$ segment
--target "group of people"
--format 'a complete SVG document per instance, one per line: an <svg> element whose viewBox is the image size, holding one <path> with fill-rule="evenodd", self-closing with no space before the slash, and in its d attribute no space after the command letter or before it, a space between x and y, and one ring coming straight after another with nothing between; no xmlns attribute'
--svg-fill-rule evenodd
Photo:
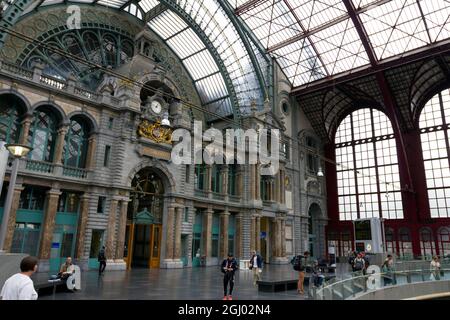
<svg viewBox="0 0 450 320"><path fill-rule="evenodd" d="M234 287L234 280L235 272L238 268L237 262L232 253L229 253L226 259L224 259L221 265L221 270L224 275L223 282L224 291L224 295L223 300L232 300L232 295ZM263 259L257 252L253 250L249 262L249 268L253 273L253 283L255 287L258 281L260 280L263 266Z"/></svg>
<svg viewBox="0 0 450 320"><path fill-rule="evenodd" d="M38 264L39 262L37 258L32 256L28 256L23 258L20 264L20 272L13 275L6 280L2 288L0 295L0 300L37 300L38 295L34 287L34 283L31 277L38 269ZM73 262L71 257L67 257L65 262L61 266L57 275L52 277L55 279L59 279L74 285L70 286L71 290L76 290L79 284L75 284L75 270L77 269ZM106 260L105 247L103 246L98 255L99 267L99 275L102 275L106 267Z"/></svg>

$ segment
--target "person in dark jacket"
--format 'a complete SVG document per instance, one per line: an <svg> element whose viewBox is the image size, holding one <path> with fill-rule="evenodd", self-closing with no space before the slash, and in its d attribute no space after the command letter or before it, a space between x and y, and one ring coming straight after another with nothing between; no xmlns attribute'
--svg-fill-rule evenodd
<svg viewBox="0 0 450 320"><path fill-rule="evenodd" d="M101 275L104 271L106 267L106 261L105 246L102 246L102 248L99 252L98 256L98 260L100 264L99 265L99 275Z"/></svg>
<svg viewBox="0 0 450 320"><path fill-rule="evenodd" d="M224 273L223 283L224 287L224 296L223 300L232 300L232 294L234 286L234 275L237 268L237 263L234 257L233 258L233 254L229 253L227 259L226 259L222 262L221 269L222 273ZM229 293L227 296L227 291L228 285L229 283Z"/></svg>
<svg viewBox="0 0 450 320"><path fill-rule="evenodd" d="M259 281L261 276L263 263L263 258L254 250L253 249L249 264L249 269L253 271L253 285L255 286L257 285L257 281Z"/></svg>

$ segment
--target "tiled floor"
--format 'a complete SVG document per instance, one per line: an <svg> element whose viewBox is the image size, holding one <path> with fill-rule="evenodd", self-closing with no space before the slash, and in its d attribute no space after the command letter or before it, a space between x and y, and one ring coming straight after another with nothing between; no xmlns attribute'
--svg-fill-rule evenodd
<svg viewBox="0 0 450 320"><path fill-rule="evenodd" d="M202 300L221 299L223 295L222 273L218 267L175 269L171 270L165 269L134 269L130 271L108 271L101 277L94 271L82 273L82 290L74 293L58 292L55 296L49 295L43 295L38 298L44 300L55 299L126 299L140 300L153 299L184 300L188 299L195 300ZM287 299L303 300L308 297L297 294L296 289L284 292L270 293L259 292L252 284L252 272L247 270L240 270L236 272L234 298L238 300L249 300L268 299L272 300ZM293 270L291 265L266 265L263 274L263 279L298 279L298 273ZM49 277L44 274L38 274L38 278L45 280Z"/></svg>

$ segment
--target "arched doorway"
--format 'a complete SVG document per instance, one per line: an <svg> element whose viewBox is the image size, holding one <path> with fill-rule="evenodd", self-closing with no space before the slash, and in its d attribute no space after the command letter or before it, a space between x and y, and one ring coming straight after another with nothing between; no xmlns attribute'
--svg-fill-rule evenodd
<svg viewBox="0 0 450 320"><path fill-rule="evenodd" d="M319 205L314 203L309 207L308 214L308 242L309 244L308 249L312 257L313 256L319 258L322 254L320 246L320 230L319 221L321 214L321 209Z"/></svg>
<svg viewBox="0 0 450 320"><path fill-rule="evenodd" d="M163 211L164 213L164 196L165 190L162 178L153 168L144 168L137 173L133 179L131 184L132 190L130 194L131 201L128 206L125 256L128 268L158 268L160 265Z"/></svg>

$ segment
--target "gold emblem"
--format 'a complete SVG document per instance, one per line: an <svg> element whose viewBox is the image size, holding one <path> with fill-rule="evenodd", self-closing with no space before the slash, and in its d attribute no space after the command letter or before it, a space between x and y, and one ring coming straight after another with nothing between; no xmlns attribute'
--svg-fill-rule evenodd
<svg viewBox="0 0 450 320"><path fill-rule="evenodd" d="M140 124L138 128L138 132L140 136L150 139L158 143L162 143L171 144L172 140L172 129L161 125L161 121L157 120L155 123L151 123L147 120L143 120Z"/></svg>

